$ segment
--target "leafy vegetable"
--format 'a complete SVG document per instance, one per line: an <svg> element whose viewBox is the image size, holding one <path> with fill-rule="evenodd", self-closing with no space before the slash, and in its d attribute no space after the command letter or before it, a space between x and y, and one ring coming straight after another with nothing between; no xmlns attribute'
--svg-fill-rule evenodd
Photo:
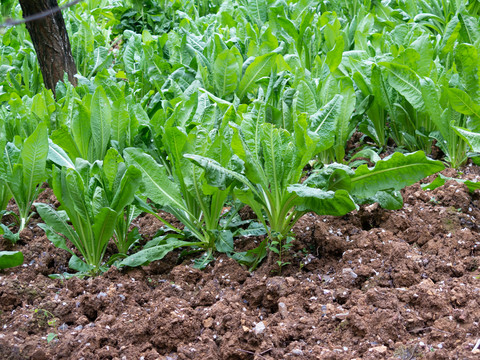
<svg viewBox="0 0 480 360"><path fill-rule="evenodd" d="M38 224L46 233L48 238L58 247L71 253L70 267L78 271L96 274L100 272L107 244L115 233L118 250L125 253L131 243L131 236L125 232L125 220L117 220L124 215L125 207L131 204L139 184L140 179L138 170L132 167L127 168L116 156L115 150L112 149L104 164L98 162L94 164L91 170L91 165L83 160L77 159L75 168L53 168L53 190L64 210L56 211L49 204L35 203L38 212L46 224ZM81 254L84 260L79 259L66 245L65 238L71 241ZM89 176L91 171L98 181ZM70 221L74 228L69 225Z"/></svg>
<svg viewBox="0 0 480 360"><path fill-rule="evenodd" d="M140 237L137 227L130 231L130 226L133 219L140 215L141 211L134 204L135 195L140 185L141 179L141 174L139 170L132 166L127 167L122 159L115 149L111 148L108 151L103 161L97 161L93 164L91 172L99 184L99 188L103 190L104 199L110 208L117 213L117 219L114 230L114 240L119 254L126 256L129 249Z"/></svg>
<svg viewBox="0 0 480 360"><path fill-rule="evenodd" d="M18 232L21 232L26 226L31 215L31 207L37 196L41 190L40 186L46 179L46 163L48 151L48 141L46 124L42 123L37 128L21 145L21 150L14 144L10 142L6 144L3 155L3 160L0 164L0 181L4 182L7 191L11 193L18 207L19 215L19 227Z"/></svg>
<svg viewBox="0 0 480 360"><path fill-rule="evenodd" d="M219 223L223 215L225 204L231 189L231 183L225 182L218 188L207 186L205 179L208 175L188 161L183 156L187 151L195 150L199 153L208 154L214 157L225 166L237 166L229 146L229 138L225 132L223 136L219 135L212 140L208 137L204 128L200 127L195 128L188 134L182 128L173 127L165 129L162 140L164 148L168 155L167 166L159 164L149 155L138 149L132 148L125 149L125 159L140 170L145 188L145 195L158 205L164 210L171 213L184 224L188 231L198 240L190 245L207 250L205 257L197 265L203 268L212 258L212 252L216 250L229 253L233 251L233 238L229 230L222 228ZM171 247L170 243L166 244L162 243L158 247ZM176 232L181 233L178 229L173 228ZM170 171L173 176L168 176Z"/></svg>
<svg viewBox="0 0 480 360"><path fill-rule="evenodd" d="M245 164L244 171L228 169L213 159L193 154L188 154L184 156L205 169L205 176L210 185L223 188L230 184L237 183L241 185L235 189L234 194L239 200L251 207L268 232L268 238L261 243L258 249L234 256L239 260L249 264L253 270L265 256L270 242L277 242L281 245L287 238L293 225L308 211L314 211L319 214L328 214L343 215L357 207L346 191L332 191L325 189L313 189L299 184L305 166L319 147L312 140L308 133L315 134L321 127L322 122L315 122L313 131L307 130L307 122L297 123L294 135L285 130L276 128L271 124L263 122L261 116L245 116L240 126L234 126L235 134L231 145L235 153Z"/></svg>

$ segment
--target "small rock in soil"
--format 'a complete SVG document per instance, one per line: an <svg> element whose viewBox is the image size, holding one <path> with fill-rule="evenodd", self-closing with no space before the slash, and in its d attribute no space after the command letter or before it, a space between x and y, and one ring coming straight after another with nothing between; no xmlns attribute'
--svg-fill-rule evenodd
<svg viewBox="0 0 480 360"><path fill-rule="evenodd" d="M265 330L266 329L265 325L262 321L258 323L257 323L254 329L254 333L257 335L258 335L262 334Z"/></svg>

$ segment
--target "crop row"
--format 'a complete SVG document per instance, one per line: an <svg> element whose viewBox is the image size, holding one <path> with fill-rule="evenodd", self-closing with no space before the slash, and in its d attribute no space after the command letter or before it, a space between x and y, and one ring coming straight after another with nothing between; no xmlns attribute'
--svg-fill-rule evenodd
<svg viewBox="0 0 480 360"><path fill-rule="evenodd" d="M454 168L465 163L468 155L475 161L480 150L479 7L466 1L431 1L350 2L341 5L318 1L159 2L146 1L141 9L132 8L127 1L90 0L65 14L79 74L77 88L67 82L58 84L54 95L43 87L34 52L23 27L10 28L1 35L0 82L0 147L5 149L0 160L0 206L3 213L12 196L18 208L18 225L1 225L4 238L16 242L31 217L33 204L44 223L39 225L55 245L71 253L70 267L83 274L101 273L108 265L137 266L160 259L175 248L187 248L200 253L194 264L201 268L213 260L215 252L223 252L254 269L270 250L276 252L282 267L282 252L290 246L293 226L306 212L342 216L362 204L376 202L387 209L398 209L403 205L400 189L444 168L443 163L426 157L435 145L445 154L444 161ZM138 250L139 231L130 224L144 211L158 217L165 224L161 234ZM361 131L376 147L366 145L354 154L346 154L346 146L354 131ZM266 236L254 250L234 252L235 236ZM61 204L59 209L35 202L45 180ZM256 213L259 222L242 223L237 211L246 204ZM4 252L0 254L0 267L21 262L20 254ZM159 209L174 215L185 227L178 228L158 216ZM383 159L378 155L392 141L398 151ZM105 260L105 250L110 240L115 242L117 254Z"/></svg>

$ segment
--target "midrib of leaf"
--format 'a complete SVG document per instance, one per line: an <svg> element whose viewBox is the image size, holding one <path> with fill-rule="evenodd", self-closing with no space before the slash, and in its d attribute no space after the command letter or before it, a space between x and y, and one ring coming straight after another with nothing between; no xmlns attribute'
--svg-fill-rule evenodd
<svg viewBox="0 0 480 360"><path fill-rule="evenodd" d="M211 195L210 218L210 222L219 218L225 202L227 194L230 192L231 187L230 187L225 190L218 190L212 197ZM207 228L208 229L214 229L217 227L217 223L218 221L214 222L216 223L210 223Z"/></svg>
<svg viewBox="0 0 480 360"><path fill-rule="evenodd" d="M416 163L414 164L409 164L398 166L394 168L385 169L377 171L367 173L367 174L356 176L358 177L353 177L351 181L353 183L360 180L367 178L370 176L372 176L389 172L393 171L397 171L400 169L404 169L412 167L424 166L428 164L422 163Z"/></svg>
<svg viewBox="0 0 480 360"><path fill-rule="evenodd" d="M192 179L196 197L204 216L204 220L207 221L209 220L209 215L210 215L207 210L203 201L202 193L200 192L199 187L198 180L196 174L196 170L194 166L192 173L193 177L193 179ZM195 219L200 222L202 220L200 219Z"/></svg>
<svg viewBox="0 0 480 360"><path fill-rule="evenodd" d="M158 185L156 181L151 177L149 173L139 162L134 162L137 164L135 164L150 181L155 187L156 188L176 205L178 209L180 209L188 213L191 215L184 206L162 189L162 187Z"/></svg>
<svg viewBox="0 0 480 360"><path fill-rule="evenodd" d="M125 139L124 141L127 142L126 146L130 146L130 132L132 124L132 120L128 111L128 108L124 101L120 107L120 110L118 111L116 122L117 122L116 129L116 139L119 140L123 138L122 133L123 131ZM125 117L121 116L123 117L118 116L118 115L122 114L126 114L127 116ZM123 108L121 107L124 105L126 106ZM119 146L121 145L119 142ZM113 117L112 120L113 122Z"/></svg>
<svg viewBox="0 0 480 360"><path fill-rule="evenodd" d="M89 261L87 256L90 251L91 253L90 241L88 241L88 237L85 231L82 220L78 213L73 209L69 209L72 216L71 217L69 213L69 217L75 229L78 234L78 242L79 246L77 246L87 261Z"/></svg>
<svg viewBox="0 0 480 360"><path fill-rule="evenodd" d="M347 120L350 120L345 118L347 117L344 117L343 121L338 121L339 125L338 137L339 141L337 139L337 144L334 144L340 146L343 148L343 142L344 138L347 133L348 129L349 121Z"/></svg>
<svg viewBox="0 0 480 360"><path fill-rule="evenodd" d="M8 181L4 181L6 182L4 183L10 193L12 194L16 204L17 204L18 207L18 203L19 204L21 203L17 200L17 196L14 192L13 189L10 185Z"/></svg>
<svg viewBox="0 0 480 360"><path fill-rule="evenodd" d="M121 137L121 133L122 134L120 130L120 122L122 122L121 120L117 119L116 132L116 137L117 141L119 141ZM119 146L121 145L119 144L118 144Z"/></svg>
<svg viewBox="0 0 480 360"><path fill-rule="evenodd" d="M83 239L82 244L86 252L84 255L85 259L90 263L91 263L90 255L94 252L94 236L92 226L87 225L90 223L89 216L90 216L84 202L80 200L81 201L80 205L75 199L75 197L70 195L72 202L73 208L69 210L74 216L70 218L74 224L73 217L75 218L78 225L74 227L79 233L79 238ZM83 208L88 219L84 219L80 216L80 213L75 209L77 204L77 206L81 205ZM77 193L77 198L79 195L75 183L73 187L68 185L69 180L67 178L67 190L73 193ZM69 181L75 181L74 179ZM81 198L81 192L80 195Z"/></svg>
<svg viewBox="0 0 480 360"><path fill-rule="evenodd" d="M101 158L103 157L104 141L105 130L104 127L104 117L101 111L101 109L98 110L100 110L99 115L100 133L100 147L98 150L97 157L99 153L100 154L102 155L98 157Z"/></svg>
<svg viewBox="0 0 480 360"><path fill-rule="evenodd" d="M244 96L244 94L248 89L253 82L256 77L269 63L269 61L265 61L263 65L256 71L254 75L251 76L249 81L247 83L239 97L241 100ZM269 57L268 60L270 59ZM273 56L272 54L271 56Z"/></svg>
<svg viewBox="0 0 480 360"><path fill-rule="evenodd" d="M301 11L296 18L297 20L302 15L311 4L315 2L316 1L312 0L310 1L306 4L305 5ZM300 4L300 3L301 2L297 3Z"/></svg>
<svg viewBox="0 0 480 360"><path fill-rule="evenodd" d="M9 152L8 151L4 151L4 153L7 159L7 165L10 170L10 173L13 174L13 167L12 160L9 155Z"/></svg>
<svg viewBox="0 0 480 360"><path fill-rule="evenodd" d="M472 40L474 39L473 38L471 34L472 34L470 30L470 27L466 25L465 18L464 20L463 18L463 23L465 26L462 27L465 29L465 30L467 34L468 38L472 44L476 42Z"/></svg>
<svg viewBox="0 0 480 360"><path fill-rule="evenodd" d="M64 160L67 163L73 168L74 168L74 165L69 157L66 158L53 147L49 147L49 151L50 150L60 158Z"/></svg>
<svg viewBox="0 0 480 360"><path fill-rule="evenodd" d="M255 196L259 197L259 195L257 191L250 181L244 176L234 171L228 169L222 166L217 164L211 159L196 155L189 154L185 154L184 157L195 161L195 157L197 157L197 156L201 158L208 163L208 166L217 169L217 171L221 172L225 172L249 188ZM207 168L207 166L204 167Z"/></svg>
<svg viewBox="0 0 480 360"><path fill-rule="evenodd" d="M12 160L9 155L9 152L4 150L4 153L6 157L7 161L7 165L10 170L10 172L13 176L13 169ZM18 200L17 202L17 197L15 193L10 185L9 181L6 181L4 182L7 187L9 191L13 196L16 203L19 204Z"/></svg>
<svg viewBox="0 0 480 360"><path fill-rule="evenodd" d="M78 235L73 231L71 227L61 216L57 216L57 220L59 220L63 225L68 232L69 237L68 235L67 237L73 242L73 241L77 241L78 243ZM66 235L65 233L64 235ZM52 210L53 212L53 209Z"/></svg>
<svg viewBox="0 0 480 360"><path fill-rule="evenodd" d="M182 156L181 156L179 147L176 136L173 136L173 139L174 151L171 152L175 154L175 158L173 160L178 168L177 175L182 185L183 188L184 184L184 179L181 167L181 160Z"/></svg>
<svg viewBox="0 0 480 360"><path fill-rule="evenodd" d="M152 61L159 74L162 75L162 73L159 67L158 66L156 61L155 60L154 58L153 61Z"/></svg>
<svg viewBox="0 0 480 360"><path fill-rule="evenodd" d="M93 68L92 69L91 74L90 72L89 77L91 77L92 76L94 72L101 63L100 61L99 63L100 59L100 50L98 50L98 55L95 63Z"/></svg>
<svg viewBox="0 0 480 360"><path fill-rule="evenodd" d="M100 57L100 51L98 51L97 61L96 62L94 66L94 70L101 64Z"/></svg>
<svg viewBox="0 0 480 360"><path fill-rule="evenodd" d="M421 92L415 85L411 83L407 80L398 74L394 72L390 69L389 68L390 73L402 81L407 84L412 88L418 93L420 97L422 96Z"/></svg>
<svg viewBox="0 0 480 360"><path fill-rule="evenodd" d="M26 200L27 202L31 200L32 192L32 187L36 184L33 184L33 180L35 173L35 166L38 156L38 137L37 137L34 148L33 155L32 167L30 171L30 177L28 181L27 196Z"/></svg>
<svg viewBox="0 0 480 360"><path fill-rule="evenodd" d="M455 92L450 92L450 94L460 101L463 105L467 108L476 116L480 118L480 114L476 111L476 109L471 107L468 103L464 101L462 97L458 96L457 95Z"/></svg>
<svg viewBox="0 0 480 360"><path fill-rule="evenodd" d="M268 184L268 181L266 177L265 172L260 160L259 155L258 157L259 152L258 147L259 149L259 142L258 137L256 137L254 146L255 148L255 152L252 156L253 160L253 162L260 177L261 177L262 185L264 184ZM251 150L248 145L245 141L246 140L242 139L242 143L244 147L245 148L249 150L247 151L245 152L247 153L251 153Z"/></svg>
<svg viewBox="0 0 480 360"><path fill-rule="evenodd" d="M338 98L337 101L334 103L329 111L317 128L316 127L315 133L319 132L318 131L329 117L331 113L332 113L335 108L336 105L338 101Z"/></svg>
<svg viewBox="0 0 480 360"><path fill-rule="evenodd" d="M257 11L257 15L260 23L262 21L260 11L259 1L257 0L255 2Z"/></svg>
<svg viewBox="0 0 480 360"><path fill-rule="evenodd" d="M222 236L218 236L218 238L217 238L220 242L221 243L222 243L224 247L230 247L229 245Z"/></svg>
<svg viewBox="0 0 480 360"><path fill-rule="evenodd" d="M189 41L195 45L196 45L197 48L194 48L192 45L192 49L193 47L195 51L198 51L198 49L202 49L203 50L204 48L199 41L197 41L196 37L193 35L191 35L187 37L187 42Z"/></svg>
<svg viewBox="0 0 480 360"><path fill-rule="evenodd" d="M386 78L385 80L383 76L381 73L380 82L380 91L382 92L385 99L387 103L386 105L390 113L393 114L393 109L390 97L389 96L388 90L386 86Z"/></svg>
<svg viewBox="0 0 480 360"><path fill-rule="evenodd" d="M259 156L260 152L260 115L261 117L260 110L259 110L257 118L256 116L255 125L255 136L254 140L255 154L256 161L260 164L260 160Z"/></svg>
<svg viewBox="0 0 480 360"><path fill-rule="evenodd" d="M100 256L102 244L100 240L102 239L102 241L106 230L107 224L106 222L103 222L101 228L100 232L98 234L98 239L95 239L96 248L95 257L97 261L97 257L99 254ZM108 213L104 216L107 218L108 217ZM101 261L101 259L98 259L99 260ZM109 240L108 238L107 242ZM99 264L94 264L97 265Z"/></svg>
<svg viewBox="0 0 480 360"><path fill-rule="evenodd" d="M223 85L221 89L221 96L225 95L226 89L226 82L227 78L228 66L224 66L223 70Z"/></svg>
<svg viewBox="0 0 480 360"><path fill-rule="evenodd" d="M342 108L340 110L340 118L338 119L337 120L339 124L339 137L343 143L344 136L347 135L349 122L350 119L343 115L347 115L344 113L347 109L348 103L344 104L342 104ZM344 100L348 98L344 97Z"/></svg>
<svg viewBox="0 0 480 360"><path fill-rule="evenodd" d="M274 146L274 141L273 130L270 126L269 133L270 143L269 150L271 154L274 183L273 186L275 190L275 195L276 203L278 204L280 200L279 197L279 188L277 172L276 163L275 151Z"/></svg>

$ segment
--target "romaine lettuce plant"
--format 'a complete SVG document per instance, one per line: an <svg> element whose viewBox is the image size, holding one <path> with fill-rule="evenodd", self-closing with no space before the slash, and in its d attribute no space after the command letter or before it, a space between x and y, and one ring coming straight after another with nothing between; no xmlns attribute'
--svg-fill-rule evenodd
<svg viewBox="0 0 480 360"><path fill-rule="evenodd" d="M121 256L126 256L129 249L140 237L137 227L130 230L131 222L142 212L133 204L136 191L140 185L141 177L141 172L133 166L127 167L121 157L115 149L112 148L108 150L103 161L96 161L93 165L91 171L92 176L97 180L100 187L104 193L104 199L110 208L116 211L118 215L114 230L114 241L118 251Z"/></svg>
<svg viewBox="0 0 480 360"><path fill-rule="evenodd" d="M0 219L1 217L5 211L10 200L12 196L8 189L8 188L4 183L0 182Z"/></svg>
<svg viewBox="0 0 480 360"><path fill-rule="evenodd" d="M7 192L11 193L18 207L19 233L25 228L31 215L31 207L36 198L41 190L40 185L47 179L46 164L49 145L48 147L47 127L45 123L41 123L37 128L22 144L18 144L21 150L14 143L8 142L4 149L2 162L0 160L0 181L4 183ZM14 242L18 239L18 235L10 239ZM10 229L4 229L8 234Z"/></svg>
<svg viewBox="0 0 480 360"><path fill-rule="evenodd" d="M5 182L5 181L0 178L0 220L3 215L7 207L8 203L12 196ZM0 149L4 149L6 144L6 143L7 142L2 139L0 139Z"/></svg>
<svg viewBox="0 0 480 360"><path fill-rule="evenodd" d="M234 191L235 196L241 201L251 207L268 232L268 238L263 241L257 249L241 254L236 254L236 258L250 265L253 270L266 255L271 242L277 243L281 251L282 244L286 241L291 229L301 216L310 211L322 214L343 215L357 207L346 190L333 191L306 187L300 184L304 168L314 155L332 145L331 128L324 125L329 117L321 112L312 124L312 130L308 129L305 118L300 118L295 125L295 133L291 134L286 129L280 129L269 123L264 122L263 107L254 108L244 118L240 125L232 124L235 132L232 142L232 147L235 153L244 163L244 169L235 170L227 168L214 159L194 154L188 154L184 156L205 169L205 175L209 185L224 188L230 183L240 184ZM313 142L312 138L325 141Z"/></svg>
<svg viewBox="0 0 480 360"><path fill-rule="evenodd" d="M195 243L196 247L207 251L204 257L196 262L196 266L203 267L213 259L213 251L233 252L233 238L231 232L222 228L219 223L223 215L225 204L231 189L231 184L227 184L221 188L208 186L204 177L204 171L187 160L182 156L188 152L195 152L211 156L219 161L224 167L235 166L227 134L219 135L211 138L204 128L200 127L193 129L187 134L184 129L176 127L166 128L163 139L168 156L168 167L158 163L150 156L139 149L133 148L126 149L124 153L127 163L134 165L141 171L145 188L145 195L154 202L160 205L162 209L172 214L183 223L193 237L199 240ZM170 171L173 176L168 176Z"/></svg>
<svg viewBox="0 0 480 360"><path fill-rule="evenodd" d="M71 99L76 103L72 110L71 122L67 125L64 125L52 132L51 137L52 141L66 151L73 162L77 158L82 158L92 163L96 160L102 160L110 144L112 121L112 111L110 102L102 86L98 87L93 95L88 94L81 100L77 98Z"/></svg>
<svg viewBox="0 0 480 360"><path fill-rule="evenodd" d="M51 135L51 140L63 149L73 161L79 157L92 163L97 160L102 160L111 146L120 153L127 147L134 146L135 137L138 133L139 126L149 121L148 116L139 104L133 104L132 97L125 97L118 88L107 81L103 81L101 85L96 88L94 94L86 94L81 100L75 90L66 87L61 101L66 104L58 113L63 117L62 121L63 125L54 130Z"/></svg>
<svg viewBox="0 0 480 360"><path fill-rule="evenodd" d="M56 107L52 92L45 89L31 97L25 96L21 97L16 93L11 93L8 101L9 107L0 109L0 125L7 141L14 141L15 135L24 139L31 135L37 127L39 123L44 122L51 128L55 125L56 114L55 111Z"/></svg>
<svg viewBox="0 0 480 360"><path fill-rule="evenodd" d="M102 263L108 242L114 235L116 227L121 228L123 224L118 222L118 218L124 216L125 207L131 204L141 179L138 170L131 166L127 168L119 161L112 152L106 164L95 163L93 166L84 160L78 158L75 164L75 168L59 168L54 165L52 177L52 185L54 193L64 210L56 211L50 205L39 203L35 204L37 210L46 224L38 224L46 233L48 238L58 247L68 251L72 254L69 264L72 269L85 273L96 274L102 271ZM128 247L129 238L120 238L120 230L117 236L117 246L123 250ZM83 260L76 256L72 250L67 247L65 239L69 239L82 256ZM98 177L91 177L91 171ZM104 180L99 183L98 178Z"/></svg>

